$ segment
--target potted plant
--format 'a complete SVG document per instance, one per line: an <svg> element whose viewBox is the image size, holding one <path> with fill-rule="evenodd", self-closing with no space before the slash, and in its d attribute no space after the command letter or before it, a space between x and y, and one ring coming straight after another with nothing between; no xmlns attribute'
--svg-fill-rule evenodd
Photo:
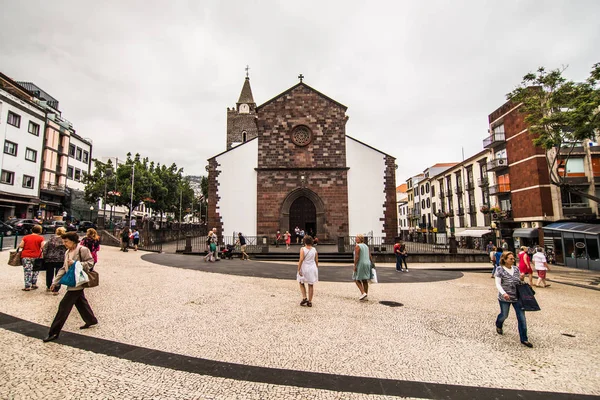
<svg viewBox="0 0 600 400"><path fill-rule="evenodd" d="M502 210L499 207L495 206L490 208L489 212L494 213L501 213Z"/></svg>
<svg viewBox="0 0 600 400"><path fill-rule="evenodd" d="M484 214L488 214L490 212L490 208L486 205L482 205L480 209L480 211Z"/></svg>

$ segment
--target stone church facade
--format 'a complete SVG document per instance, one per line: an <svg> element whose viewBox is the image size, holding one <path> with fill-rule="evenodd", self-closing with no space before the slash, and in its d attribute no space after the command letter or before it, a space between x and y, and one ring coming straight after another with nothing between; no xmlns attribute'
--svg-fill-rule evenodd
<svg viewBox="0 0 600 400"><path fill-rule="evenodd" d="M335 242L337 238L360 233L386 237L386 242L392 242L397 232L397 218L395 184L395 158L346 135L347 107L301 82L259 106L255 105L248 76L235 108L227 110L227 151L208 159L209 193L208 224L224 235L231 235L236 232L252 235L273 237L277 230L292 232L297 225L307 232L314 232L321 241Z"/></svg>

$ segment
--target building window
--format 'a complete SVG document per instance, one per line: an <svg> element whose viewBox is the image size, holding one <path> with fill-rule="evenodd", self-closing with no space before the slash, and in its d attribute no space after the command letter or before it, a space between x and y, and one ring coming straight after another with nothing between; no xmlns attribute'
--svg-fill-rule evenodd
<svg viewBox="0 0 600 400"><path fill-rule="evenodd" d="M13 185L14 181L14 172L13 172L2 170L1 172L0 179L0 183L9 184L9 185Z"/></svg>
<svg viewBox="0 0 600 400"><path fill-rule="evenodd" d="M17 151L18 145L15 143L9 141L5 141L4 152L4 153L15 156L17 155Z"/></svg>
<svg viewBox="0 0 600 400"><path fill-rule="evenodd" d="M430 187L429 183L426 183L425 188L426 193L429 193Z"/></svg>
<svg viewBox="0 0 600 400"><path fill-rule="evenodd" d="M247 140L247 133L246 131L242 131L242 142L244 142L244 144Z"/></svg>
<svg viewBox="0 0 600 400"><path fill-rule="evenodd" d="M82 159L82 149L78 147L77 146L75 156L76 160L81 161Z"/></svg>
<svg viewBox="0 0 600 400"><path fill-rule="evenodd" d="M83 153L82 162L87 164L88 162L89 157L89 153L87 151L83 151Z"/></svg>
<svg viewBox="0 0 600 400"><path fill-rule="evenodd" d="M421 194L422 195L426 194L425 193L425 189L424 186L421 186L420 190Z"/></svg>
<svg viewBox="0 0 600 400"><path fill-rule="evenodd" d="M23 178L23 187L26 188L33 189L34 187L34 180L35 178L31 176L24 175Z"/></svg>
<svg viewBox="0 0 600 400"><path fill-rule="evenodd" d="M421 203L421 209L425 209L425 200L422 200Z"/></svg>
<svg viewBox="0 0 600 400"><path fill-rule="evenodd" d="M10 111L8 113L7 123L10 125L12 125L18 128L20 127L21 117L17 114L14 113Z"/></svg>
<svg viewBox="0 0 600 400"><path fill-rule="evenodd" d="M69 166L67 168L67 176L69 179L73 179L74 175L74 171L73 167Z"/></svg>
<svg viewBox="0 0 600 400"><path fill-rule="evenodd" d="M75 169L74 172L74 180L79 181L81 180L81 170L77 169Z"/></svg>
<svg viewBox="0 0 600 400"><path fill-rule="evenodd" d="M435 185L432 184L431 187L431 193L432 197L435 197Z"/></svg>
<svg viewBox="0 0 600 400"><path fill-rule="evenodd" d="M431 205L430 198L427 198L426 202L427 206L427 208L430 208Z"/></svg>
<svg viewBox="0 0 600 400"><path fill-rule="evenodd" d="M75 156L76 149L75 145L71 144L69 144L69 156L74 158Z"/></svg>
<svg viewBox="0 0 600 400"><path fill-rule="evenodd" d="M39 132L40 126L37 124L31 121L29 121L28 130L28 132L34 135L39 136Z"/></svg>
<svg viewBox="0 0 600 400"><path fill-rule="evenodd" d="M29 148L26 148L25 157L25 159L29 161L36 162L37 158L37 151L34 150Z"/></svg>

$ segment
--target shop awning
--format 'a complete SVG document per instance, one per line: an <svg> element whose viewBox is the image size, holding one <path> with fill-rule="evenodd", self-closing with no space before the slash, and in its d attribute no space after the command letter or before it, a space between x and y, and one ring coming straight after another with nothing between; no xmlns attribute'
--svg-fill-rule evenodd
<svg viewBox="0 0 600 400"><path fill-rule="evenodd" d="M575 222L558 222L543 227L544 230L560 231L565 232L574 232L587 234L594 235L600 234L600 225L596 224L583 223Z"/></svg>
<svg viewBox="0 0 600 400"><path fill-rule="evenodd" d="M461 231L455 234L456 237L481 237L487 234L491 234L491 231L488 229L469 229Z"/></svg>
<svg viewBox="0 0 600 400"><path fill-rule="evenodd" d="M518 228L513 231L513 237L524 238L535 238L539 237L539 232L537 228Z"/></svg>

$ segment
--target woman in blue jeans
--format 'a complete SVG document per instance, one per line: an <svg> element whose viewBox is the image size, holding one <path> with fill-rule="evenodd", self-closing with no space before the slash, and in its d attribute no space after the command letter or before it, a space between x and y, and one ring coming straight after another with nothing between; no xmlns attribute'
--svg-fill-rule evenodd
<svg viewBox="0 0 600 400"><path fill-rule="evenodd" d="M500 313L497 318L496 323L496 330L498 334L502 335L503 331L502 327L504 322L508 316L511 303L515 311L517 317L520 340L523 345L530 348L534 346L528 341L527 332L526 319L524 311L517 302L517 285L521 284L524 278L524 274L521 274L519 269L515 265L515 255L511 252L504 252L500 258L500 264L495 271L495 282L499 293L498 298L500 306Z"/></svg>

